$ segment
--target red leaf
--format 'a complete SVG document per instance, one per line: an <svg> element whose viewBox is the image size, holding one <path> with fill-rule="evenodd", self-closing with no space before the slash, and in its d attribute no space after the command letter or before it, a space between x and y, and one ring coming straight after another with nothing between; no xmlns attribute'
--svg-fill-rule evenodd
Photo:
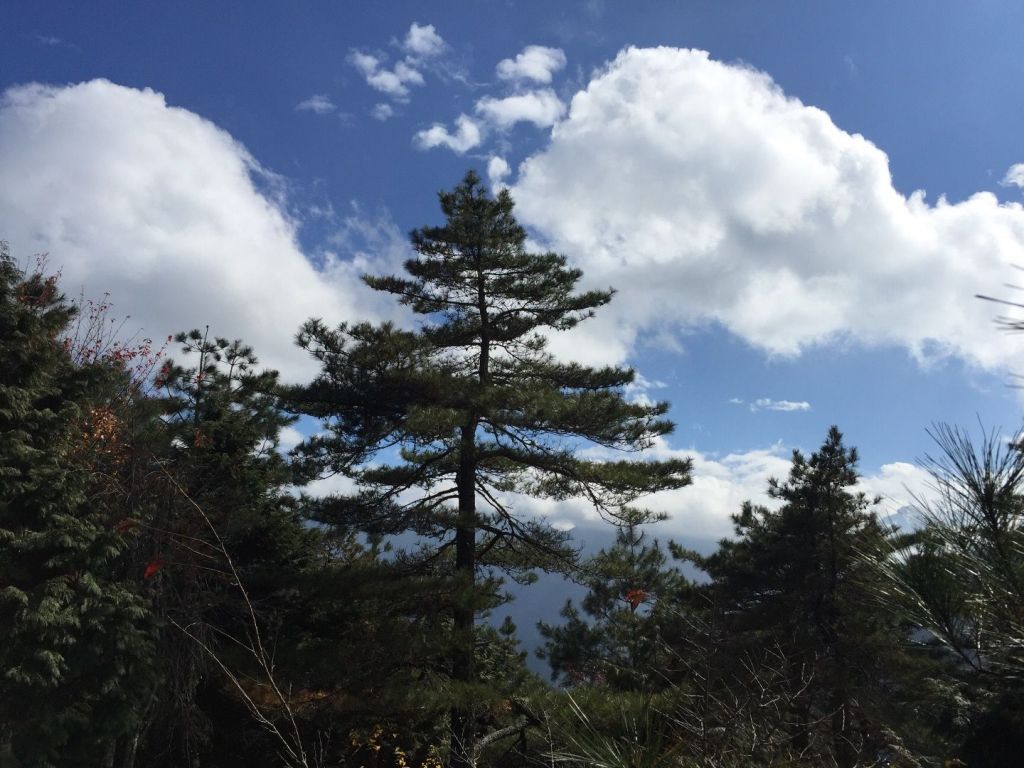
<svg viewBox="0 0 1024 768"><path fill-rule="evenodd" d="M149 580L161 570L164 564L163 557L157 556L152 559L147 565L144 571L143 576L144 579Z"/></svg>
<svg viewBox="0 0 1024 768"><path fill-rule="evenodd" d="M647 599L648 595L643 589L630 589L626 594L624 600L630 604L631 610L636 611L637 607Z"/></svg>

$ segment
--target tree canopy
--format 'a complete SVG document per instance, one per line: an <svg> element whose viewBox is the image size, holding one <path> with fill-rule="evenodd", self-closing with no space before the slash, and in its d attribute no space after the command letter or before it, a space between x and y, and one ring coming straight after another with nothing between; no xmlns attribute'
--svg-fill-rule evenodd
<svg viewBox="0 0 1024 768"><path fill-rule="evenodd" d="M389 324L328 327L316 319L303 326L298 341L322 363L322 371L310 386L291 389L289 398L295 411L322 419L326 432L299 447L299 460L311 475L341 471L355 480L359 492L323 502L317 519L374 533L410 531L437 543L421 560L444 558L452 562L453 679L470 687L474 680L473 621L495 598L481 589L478 572L489 567L522 578L533 568L567 569L575 559L565 534L514 508L515 495L560 499L584 496L605 516L632 521L646 516L632 506L639 496L689 483L689 461L603 460L585 458L579 449L588 443L621 451L640 451L671 430L665 402L651 405L627 401L623 388L635 378L631 368L594 368L556 361L548 351L546 333L570 330L612 299L612 291L575 291L582 274L558 254L527 252L526 233L513 217L513 202L507 190L493 198L472 171L454 190L438 195L446 223L414 230L411 239L416 256L405 263L406 276L366 276L368 286L390 294L422 318L418 330L403 330ZM459 765L471 759L476 728L470 708L457 703L452 710L454 740L463 747Z"/></svg>
<svg viewBox="0 0 1024 768"><path fill-rule="evenodd" d="M491 193L473 172L440 196L441 223L415 230L402 275L365 276L366 285L397 302L401 323L303 324L297 341L320 365L312 381L284 386L245 343L196 330L167 337L166 345L117 337L107 301L70 303L44 267L21 269L0 245L0 768L137 768L360 765L364 768L506 768L530 764L739 768L787 765L995 768L1013 763L1024 742L1021 632L1024 625L1024 446L986 431L979 445L957 427L932 427L939 451L922 461L934 484L919 529L897 531L877 519L874 500L862 493L857 453L834 426L815 452L794 451L787 476L769 482L767 503L737 505L732 535L698 552L671 541L663 552L645 495L689 486L694 469L688 459L658 460L655 448L673 430L668 404L630 396L636 374L627 366L592 367L554 357L548 340L573 330L612 300L614 291L589 287L564 255L533 251L507 191ZM553 685L536 675L502 605L529 589L542 570L547 585L573 579L587 594L539 629ZM589 504L610 526L586 534L603 549L592 555L547 513L563 504ZM700 485L683 491L687 507L704 501Z"/></svg>

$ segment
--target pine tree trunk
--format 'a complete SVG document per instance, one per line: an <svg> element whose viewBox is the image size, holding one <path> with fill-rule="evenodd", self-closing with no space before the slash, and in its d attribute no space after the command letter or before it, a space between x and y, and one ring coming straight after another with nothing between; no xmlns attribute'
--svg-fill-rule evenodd
<svg viewBox="0 0 1024 768"><path fill-rule="evenodd" d="M454 630L456 642L454 649L452 673L454 682L463 684L463 691L458 692L451 714L452 742L449 764L450 768L475 768L476 728L473 702L466 696L466 688L475 681L475 661L474 656L476 536L476 439L477 419L474 415L461 429L460 459L457 477L458 501L459 508L456 530L456 581L458 592L454 608ZM482 386L486 386L489 378L489 330L488 309L484 275L480 265L481 248L477 250L477 306L480 324L480 353L477 375Z"/></svg>
<svg viewBox="0 0 1024 768"><path fill-rule="evenodd" d="M452 674L454 682L468 685L475 680L474 655L474 589L476 557L475 463L475 423L462 427L459 471L457 478L459 505L456 533L456 553L455 574L458 593L454 605L454 632L455 644L453 649ZM465 698L465 691L459 691L451 712L451 751L449 759L449 768L469 768L473 767L476 736L472 702Z"/></svg>

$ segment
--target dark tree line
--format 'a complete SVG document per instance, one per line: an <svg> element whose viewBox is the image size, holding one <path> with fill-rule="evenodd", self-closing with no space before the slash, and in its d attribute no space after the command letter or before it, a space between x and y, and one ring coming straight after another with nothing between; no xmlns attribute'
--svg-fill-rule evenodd
<svg viewBox="0 0 1024 768"><path fill-rule="evenodd" d="M920 531L894 531L878 521L872 500L857 492L857 455L835 427L811 456L795 452L789 477L771 482L769 508L746 505L735 515L735 533L709 555L658 544L642 497L690 483L689 461L650 461L640 452L672 429L665 403L639 404L624 397L634 371L560 363L546 350L546 335L570 329L612 299L612 291L577 291L581 274L557 254L528 252L507 191L492 197L473 173L440 198L444 224L415 230L405 276L367 277L366 283L405 304L420 318L415 330L363 323L330 328L313 319L299 330L298 341L321 365L309 384L283 386L243 343L192 330L167 341L180 360L144 340L120 341L111 333L105 305L69 302L43 268L20 269L5 249L0 254L0 766L374 766L508 766L557 761L583 765L769 766L1008 765L1024 743L1020 680L1024 565L1020 527L1024 453L988 434L978 447L956 429L937 427L938 456L927 460L939 492ZM567 604L561 624L540 626L554 687L529 672L511 621L495 627L489 618L509 597L505 579L528 585L539 571L557 572L588 587L581 605ZM614 546L583 560L568 535L516 507L525 497L587 500L618 530ZM280 448L281 431L301 418L321 425L287 456ZM312 496L304 486L332 474L347 477L348 494ZM587 458L592 446L621 454L615 461Z"/></svg>

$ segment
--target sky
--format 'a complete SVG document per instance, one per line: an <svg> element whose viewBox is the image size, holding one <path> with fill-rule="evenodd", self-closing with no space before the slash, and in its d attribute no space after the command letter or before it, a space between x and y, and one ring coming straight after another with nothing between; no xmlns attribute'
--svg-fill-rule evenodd
<svg viewBox="0 0 1024 768"><path fill-rule="evenodd" d="M151 338L208 324L214 334L243 338L291 381L309 379L317 368L291 341L304 319L411 321L388 300L361 286L359 274L399 271L413 227L442 223L435 195L474 168L494 189L509 188L535 248L561 252L584 271L584 285L618 290L611 305L551 348L563 358L634 366L640 376L629 397L669 401L677 431L656 445L652 455L693 457L694 484L649 501L670 516L658 535L709 543L730 531L729 517L745 499L763 500L767 477L786 475L792 450L814 451L834 423L860 451L863 486L891 512L928 488L916 460L933 450L926 429L935 422L1016 431L1022 402L1012 374L1024 370L1024 338L996 329L997 308L974 295L1014 296L1015 266L1024 266L1024 4L1008 1L942 2L497 2L61 2L8 0L0 8L0 235L22 263L43 252L71 295L109 296L117 312ZM584 532L596 525L586 505L521 502L521 509Z"/></svg>

